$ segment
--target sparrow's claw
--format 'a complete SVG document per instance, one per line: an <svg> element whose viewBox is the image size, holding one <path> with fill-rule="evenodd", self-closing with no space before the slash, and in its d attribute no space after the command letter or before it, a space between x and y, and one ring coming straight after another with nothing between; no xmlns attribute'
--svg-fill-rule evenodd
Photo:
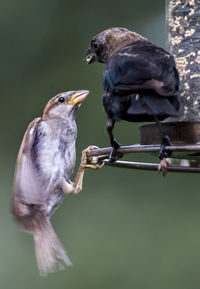
<svg viewBox="0 0 200 289"><path fill-rule="evenodd" d="M164 177L167 173L167 169L170 164L171 164L171 160L168 158L163 158L160 163L158 167L158 173L162 172L162 174Z"/></svg>
<svg viewBox="0 0 200 289"><path fill-rule="evenodd" d="M93 150L99 148L96 146L89 146L89 147L82 151L82 153L81 162L74 182L73 187L72 193L76 194L80 192L82 190L82 186L84 173L85 168L98 169L99 169L104 165L104 161L100 166L98 163L98 157L88 157L88 153L92 151Z"/></svg>
<svg viewBox="0 0 200 289"><path fill-rule="evenodd" d="M81 166L85 168L98 169L99 169L104 165L104 161L100 166L99 164L98 157L94 156L95 157L89 157L88 159L88 153L95 149L99 149L97 148L99 147L92 145L90 146L84 150L82 152L81 162Z"/></svg>

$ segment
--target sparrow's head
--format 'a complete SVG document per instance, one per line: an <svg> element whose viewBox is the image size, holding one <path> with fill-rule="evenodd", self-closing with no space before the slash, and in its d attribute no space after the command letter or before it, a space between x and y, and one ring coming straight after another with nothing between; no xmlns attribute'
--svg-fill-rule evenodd
<svg viewBox="0 0 200 289"><path fill-rule="evenodd" d="M42 118L44 119L47 118L59 118L66 119L70 117L75 117L77 111L81 104L89 94L89 91L85 90L80 90L76 91L70 91L61 93L53 97L47 104L44 110Z"/></svg>
<svg viewBox="0 0 200 289"><path fill-rule="evenodd" d="M104 31L93 37L91 41L90 45L86 53L86 54L85 58L88 64L92 63L96 61L103 63L107 63L107 62L113 54L123 47L131 43L133 43L142 40L146 40L145 38L140 35L125 28L117 27L113 28L111 28Z"/></svg>

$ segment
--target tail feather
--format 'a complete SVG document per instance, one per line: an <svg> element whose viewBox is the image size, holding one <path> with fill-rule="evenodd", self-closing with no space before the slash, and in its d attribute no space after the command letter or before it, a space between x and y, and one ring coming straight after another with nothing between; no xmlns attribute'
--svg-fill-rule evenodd
<svg viewBox="0 0 200 289"><path fill-rule="evenodd" d="M68 257L52 226L49 218L42 209L40 205L30 205L20 201L16 199L12 207L12 212L19 227L27 232L32 234L34 241L36 257L39 270L41 275L45 276L49 273L64 269L65 266L71 265L71 262Z"/></svg>
<svg viewBox="0 0 200 289"><path fill-rule="evenodd" d="M146 94L146 95L142 94L144 95L138 97L138 99L134 97L131 99L131 103L126 112L125 115L124 119L126 119L130 121L154 121L154 117L155 115L158 119L163 120L170 116L172 117L176 117L178 116L179 104L178 100L174 97L169 98L165 97L161 97L157 95L150 95Z"/></svg>
<svg viewBox="0 0 200 289"><path fill-rule="evenodd" d="M147 106L151 112L152 113L155 115L163 115L174 116L178 116L179 102L177 98L173 97L164 97L152 96L144 95L144 100Z"/></svg>
<svg viewBox="0 0 200 289"><path fill-rule="evenodd" d="M66 265L68 266L72 264L67 255L61 243L57 237L55 233L49 220L45 218L41 224L40 222L40 226L35 229L33 234L34 240L36 257L39 270L41 275L45 276L49 273L55 272L55 271L59 270L63 270Z"/></svg>
<svg viewBox="0 0 200 289"><path fill-rule="evenodd" d="M124 120L136 122L150 121L154 121L154 116L156 116L159 120L163 120L169 117L177 117L179 110L179 101L177 96L162 96L154 91L144 90L145 91L140 91L129 94L120 94L116 92L110 91L105 93L103 97L103 104L109 118L115 121Z"/></svg>

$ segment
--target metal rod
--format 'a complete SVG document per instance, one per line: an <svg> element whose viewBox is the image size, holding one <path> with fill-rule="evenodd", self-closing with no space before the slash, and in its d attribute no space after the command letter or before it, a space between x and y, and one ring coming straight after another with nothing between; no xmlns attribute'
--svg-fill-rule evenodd
<svg viewBox="0 0 200 289"><path fill-rule="evenodd" d="M155 152L159 152L160 148L160 145L141 145L137 144L135 145L125 146L121 146L118 151L124 153L134 153ZM172 145L170 146L166 146L166 149L172 152L193 152L200 151L200 145ZM100 156L104 155L104 157L108 156L111 153L112 149L111 147L107 147L105 148L101 148L95 149L90 152L88 152L88 157Z"/></svg>
<svg viewBox="0 0 200 289"><path fill-rule="evenodd" d="M104 160L105 164L106 165L114 167L125 168L134 169L145 170L158 171L158 168L159 164L151 163L134 162L122 161L117 161L113 163L108 160ZM167 171L172 172L191 173L200 173L200 168L195 167L177 166L169 166L167 169Z"/></svg>

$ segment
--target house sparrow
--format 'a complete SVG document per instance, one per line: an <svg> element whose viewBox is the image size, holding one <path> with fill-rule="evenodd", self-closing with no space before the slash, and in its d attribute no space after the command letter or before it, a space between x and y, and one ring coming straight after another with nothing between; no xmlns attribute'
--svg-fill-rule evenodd
<svg viewBox="0 0 200 289"><path fill-rule="evenodd" d="M114 138L113 133L114 126L116 121L124 120L132 122L155 121L163 134L159 156L162 161L159 170L165 171L166 164L165 159L170 156L170 152L165 149L166 146L171 144L170 140L160 122L168 117L177 117L179 106L178 96L179 82L179 76L173 56L168 52L162 48L155 45L142 36L136 33L123 28L116 27L104 31L93 37L85 57L88 64L95 62L95 61L106 64L103 80L104 93L103 98L103 103L107 116L107 123L106 127L110 138L110 142L113 150L110 156L110 161L115 161L119 155L117 151L120 145Z"/></svg>
<svg viewBox="0 0 200 289"><path fill-rule="evenodd" d="M74 169L76 156L75 146L77 135L77 128L75 120L78 109L83 101L90 92L86 90L80 90L76 91L70 91L61 93L52 98L47 104L41 117L35 119L31 122L26 131L20 148L17 160L15 173L12 203L12 213L14 214L17 224L24 230L32 234L34 240L37 263L41 274L44 275L59 269L63 269L65 265L70 265L71 263L65 252L52 227L50 221L51 216L63 200L65 194L78 193L82 188L82 184L84 168L87 167L86 158L87 148L83 153L81 163L74 184L70 179ZM87 166L92 168L92 165Z"/></svg>

